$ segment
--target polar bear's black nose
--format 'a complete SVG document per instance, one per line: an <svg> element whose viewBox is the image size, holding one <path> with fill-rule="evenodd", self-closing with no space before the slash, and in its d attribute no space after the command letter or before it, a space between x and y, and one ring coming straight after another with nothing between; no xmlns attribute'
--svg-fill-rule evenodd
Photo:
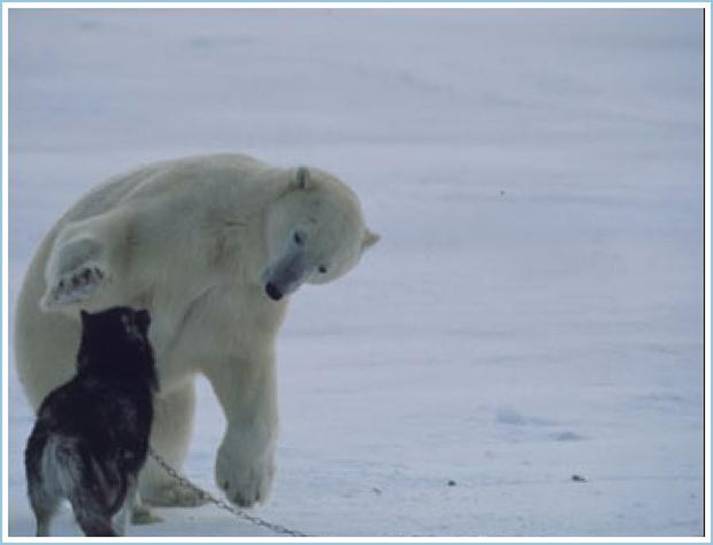
<svg viewBox="0 0 713 545"><path fill-rule="evenodd" d="M283 294L272 282L268 282L265 287L265 291L270 298L276 301L282 298Z"/></svg>

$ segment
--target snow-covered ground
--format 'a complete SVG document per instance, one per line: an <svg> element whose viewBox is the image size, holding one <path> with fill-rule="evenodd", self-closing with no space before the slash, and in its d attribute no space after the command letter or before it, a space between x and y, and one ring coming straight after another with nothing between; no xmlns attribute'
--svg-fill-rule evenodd
<svg viewBox="0 0 713 545"><path fill-rule="evenodd" d="M184 11L12 10L10 17L10 260L12 304L35 246L60 213L92 185L137 163L201 152L242 151L281 165L311 164L336 172L360 194L370 225L384 237L351 275L334 285L305 288L295 295L279 344L281 430L277 478L271 502L253 513L310 534L340 536L700 535L703 531L702 11L563 10L318 11ZM10 366L10 535L30 535L34 524L26 499L21 455L33 418ZM130 535L270 535L212 507L160 510L164 523L130 528ZM202 382L198 428L185 471L211 491L215 450L222 434L222 418L206 382ZM64 512L55 529L65 535L78 535L69 512Z"/></svg>

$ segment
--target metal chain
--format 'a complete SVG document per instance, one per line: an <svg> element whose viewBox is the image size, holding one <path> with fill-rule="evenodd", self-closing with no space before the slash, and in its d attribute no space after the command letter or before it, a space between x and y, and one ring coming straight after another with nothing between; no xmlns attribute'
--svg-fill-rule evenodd
<svg viewBox="0 0 713 545"><path fill-rule="evenodd" d="M162 468L171 477L182 486L195 492L203 499L232 514L237 517L248 521L256 525L280 534L298 537L308 537L307 535L298 531L290 529L278 524L269 522L259 517L249 514L244 511L239 509L223 500L216 497L194 484L185 477L180 474L160 455L149 445L149 454Z"/></svg>

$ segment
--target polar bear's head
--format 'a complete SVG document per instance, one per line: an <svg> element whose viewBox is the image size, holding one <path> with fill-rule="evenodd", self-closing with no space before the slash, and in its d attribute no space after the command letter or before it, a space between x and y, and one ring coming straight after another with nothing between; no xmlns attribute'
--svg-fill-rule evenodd
<svg viewBox="0 0 713 545"><path fill-rule="evenodd" d="M303 283L319 284L331 281L342 276L355 266L364 250L377 242L379 237L366 228L359 201L353 191L332 175L317 169L301 167L292 172L286 189L268 210L266 221L267 264L262 274L262 281L266 294L274 301L295 291Z"/></svg>

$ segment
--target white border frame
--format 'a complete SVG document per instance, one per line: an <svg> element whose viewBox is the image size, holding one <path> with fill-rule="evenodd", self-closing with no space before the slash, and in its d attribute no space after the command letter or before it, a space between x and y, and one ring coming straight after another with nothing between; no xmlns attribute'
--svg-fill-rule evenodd
<svg viewBox="0 0 713 545"><path fill-rule="evenodd" d="M711 112L710 89L711 39L710 34L711 4L702 2L484 2L272 2L190 2L10 2L2 4L2 340L2 528L1 543L106 543L110 541L116 543L350 543L631 543L711 543L711 520L710 415L711 349L710 338L711 316L710 247L711 242L710 125ZM704 192L704 377L704 507L704 536L696 537L430 537L218 537L205 536L185 537L126 537L116 538L56 537L42 538L9 536L8 481L8 393L9 351L7 342L9 323L9 204L8 83L9 9L233 9L271 9L561 9L704 9Z"/></svg>
<svg viewBox="0 0 713 545"><path fill-rule="evenodd" d="M668 1L657 2L637 1L607 2L576 2L563 1L533 2L502 1L480 2L467 0L437 2L439 1L363 1L274 1L218 1L198 2L189 0L183 1L131 1L83 2L79 1L37 2L30 0L26 2L4 2L2 6L4 12L9 9L238 9L406 9L597 9L702 9L708 11L710 4L706 2Z"/></svg>

